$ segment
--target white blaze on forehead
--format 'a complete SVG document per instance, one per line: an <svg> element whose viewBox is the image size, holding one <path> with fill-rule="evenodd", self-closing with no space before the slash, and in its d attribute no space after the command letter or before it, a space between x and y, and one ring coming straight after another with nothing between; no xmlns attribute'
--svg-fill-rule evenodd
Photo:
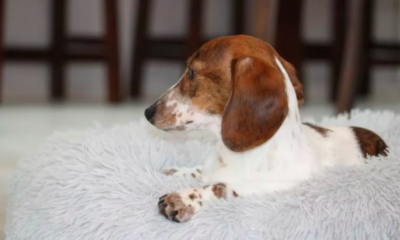
<svg viewBox="0 0 400 240"><path fill-rule="evenodd" d="M165 97L165 102L167 107L170 107L176 105L181 104L182 99L182 95L179 92L178 88L175 88L179 82L178 80L178 83L177 83L166 92Z"/></svg>

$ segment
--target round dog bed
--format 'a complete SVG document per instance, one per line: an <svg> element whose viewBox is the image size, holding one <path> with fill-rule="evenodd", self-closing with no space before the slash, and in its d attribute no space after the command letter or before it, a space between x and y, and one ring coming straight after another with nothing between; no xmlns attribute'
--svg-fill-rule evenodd
<svg viewBox="0 0 400 240"><path fill-rule="evenodd" d="M165 193L187 187L201 186L194 178L183 179L161 175L160 169L173 166L194 166L202 162L214 143L213 137L205 134L191 133L190 135L162 133L143 123L133 123L108 129L98 126L82 131L72 131L53 135L42 148L33 155L21 160L11 186L6 227L7 240L28 239L97 239L207 239L393 239L400 239L400 117L390 112L353 111L351 116L345 115L334 118L325 118L320 124L324 126L345 125L360 126L374 130L386 141L392 151L387 158L373 158L365 166L354 168L333 168L328 170L325 175L306 182L292 191L282 194L232 199L218 202L207 207L187 223L181 224L169 221L159 215L157 205L158 198Z"/></svg>

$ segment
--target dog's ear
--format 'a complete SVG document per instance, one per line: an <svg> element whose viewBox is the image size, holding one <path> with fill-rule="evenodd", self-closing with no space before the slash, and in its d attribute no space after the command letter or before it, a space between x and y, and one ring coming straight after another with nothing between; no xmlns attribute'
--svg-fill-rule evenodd
<svg viewBox="0 0 400 240"><path fill-rule="evenodd" d="M279 60L282 64L288 74L288 75L295 90L299 108L303 103L304 101L303 93L303 89L302 85L298 79L297 76L295 68L290 63L283 59L284 58L279 57Z"/></svg>
<svg viewBox="0 0 400 240"><path fill-rule="evenodd" d="M246 57L238 60L232 63L232 93L223 115L221 133L224 144L231 150L237 152L247 151L260 145L269 140L276 132L282 124L288 112L288 106L285 86L282 73L278 70L276 65L262 61L262 59Z"/></svg>

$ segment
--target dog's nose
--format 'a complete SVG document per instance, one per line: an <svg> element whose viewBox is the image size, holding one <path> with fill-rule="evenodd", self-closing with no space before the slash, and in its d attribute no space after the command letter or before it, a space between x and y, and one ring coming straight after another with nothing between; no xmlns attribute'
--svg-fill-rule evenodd
<svg viewBox="0 0 400 240"><path fill-rule="evenodd" d="M153 105L151 106L145 110L145 113L144 113L147 120L150 121L150 120L154 115L156 111L157 107L156 105Z"/></svg>

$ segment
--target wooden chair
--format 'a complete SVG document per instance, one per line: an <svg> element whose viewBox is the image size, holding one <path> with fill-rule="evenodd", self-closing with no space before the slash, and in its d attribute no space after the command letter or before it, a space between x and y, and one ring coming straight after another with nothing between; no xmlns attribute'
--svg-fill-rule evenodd
<svg viewBox="0 0 400 240"><path fill-rule="evenodd" d="M50 90L50 97L54 100L59 101L65 99L65 83L64 76L65 64L70 61L97 61L106 62L108 71L107 78L108 101L114 103L121 101L120 89L119 58L118 49L118 32L117 9L117 0L103 0L105 19L105 35L99 38L80 36L66 36L66 8L67 0L51 0L51 16L52 26L50 47L46 49L18 48L12 47L4 48L2 41L0 44L0 67L2 67L2 60L7 61L38 61L47 62L51 65ZM1 13L0 18L0 36L2 40L4 21L4 0L0 0L0 9ZM2 83L0 78L0 89Z"/></svg>
<svg viewBox="0 0 400 240"><path fill-rule="evenodd" d="M345 49L343 56L340 83L340 90L337 95L338 100L336 106L336 111L339 113L350 111L353 106L356 98L357 88L366 93L370 92L371 72L373 66L380 65L400 65L400 42L378 42L373 40L372 32L373 26L373 10L377 0L354 0L349 7L349 22L346 36Z"/></svg>
<svg viewBox="0 0 400 240"><path fill-rule="evenodd" d="M187 19L188 25L188 33L186 38L175 38L171 37L159 38L155 38L149 35L149 23L151 19L151 9L154 2L153 0L139 0L137 10L137 17L135 34L136 38L132 64L131 85L131 90L130 92L132 97L137 97L141 96L142 80L142 72L145 61L157 59L166 60L175 60L182 61L186 58L205 42L207 41L202 34L202 26L203 8L204 0L190 0L188 12L189 19ZM232 24L233 30L233 34L242 34L244 27L244 0L233 0L234 4Z"/></svg>
<svg viewBox="0 0 400 240"><path fill-rule="evenodd" d="M349 2L345 0L332 0L333 19L331 28L333 32L333 38L330 43L305 42L302 38L302 24L304 1L300 0L257 0L255 9L257 9L255 17L256 28L255 32L255 36L273 43L278 52L287 60L293 64L297 70L300 81L305 85L305 80L303 76L302 69L305 61L310 60L321 60L328 61L332 68L332 74L330 80L330 100L337 101L343 58L345 50L346 27L349 8ZM362 71L363 76L361 76L360 84L355 87L355 94L367 95L370 91L370 83L368 71ZM370 39L372 22L371 21L371 7L363 9L369 13L365 15L364 37ZM363 41L363 51L364 55L362 59L367 57L369 51L368 46L371 46L368 41ZM272 21L271 15L276 11L275 32L265 29L272 27ZM370 61L363 61L363 68L369 68Z"/></svg>
<svg viewBox="0 0 400 240"><path fill-rule="evenodd" d="M330 98L336 103L336 109L338 113L349 111L352 107L357 96L367 96L371 91L371 71L373 66L380 65L400 65L400 42L378 42L373 40L372 31L374 26L373 21L373 11L376 0L354 0L350 1L342 0L332 0L333 18L332 24L333 36L332 42L327 44L319 43L306 43L302 41L301 34L303 0L297 0L286 1L280 0L276 0L278 4L275 38L275 47L280 54L295 66L301 81L305 84L302 75L302 66L305 60L327 60L332 65L332 75L330 81ZM266 1L275 1L273 0L258 0L262 4L267 5ZM262 5L260 5L255 9L262 9ZM263 21L272 21L266 20L265 16Z"/></svg>
<svg viewBox="0 0 400 240"><path fill-rule="evenodd" d="M348 49L347 19L351 17L353 9L349 10L349 2L345 0L332 0L333 18L332 24L333 38L330 43L316 43L304 42L302 38L302 24L304 1L300 0L256 0L255 29L255 36L272 43L277 50L283 57L294 65L297 70L300 81L305 85L305 80L302 75L302 70L305 60L324 60L329 62L332 67L332 75L330 81L330 99L338 103L344 100L339 100L343 88L339 87L342 77L344 58L348 57ZM139 3L136 33L136 45L132 69L131 96L140 96L142 66L144 61L150 59L183 60L201 44L205 41L200 37L202 0L190 0L190 33L188 39L178 39L170 38L156 39L148 37L148 23L150 19L149 14L152 0L140 0ZM370 67L374 64L400 64L400 59L396 59L391 55L386 55L387 58L379 59L373 57L373 50L400 51L400 44L392 43L372 43L371 37L373 0L365 0L367 4L363 5L362 38L360 43L361 49L357 51L359 61L356 79L357 83L354 87L352 95L348 99L352 102L357 94L366 95L370 92ZM244 1L235 0L234 29L235 34L243 33L243 23L244 15L243 11ZM268 29L272 21L271 15L275 9L277 10L275 33ZM274 2L277 8L270 9Z"/></svg>
<svg viewBox="0 0 400 240"><path fill-rule="evenodd" d="M359 69L360 62L360 52L363 48L362 43L362 37L364 33L363 24L362 24L364 12L359 10L364 9L365 5L364 0L352 0L350 8L350 12L349 25L347 32L346 46L344 50L342 65L341 75L341 79L337 98L336 111L338 113L342 113L350 110L354 101L356 85L357 85L357 77Z"/></svg>

